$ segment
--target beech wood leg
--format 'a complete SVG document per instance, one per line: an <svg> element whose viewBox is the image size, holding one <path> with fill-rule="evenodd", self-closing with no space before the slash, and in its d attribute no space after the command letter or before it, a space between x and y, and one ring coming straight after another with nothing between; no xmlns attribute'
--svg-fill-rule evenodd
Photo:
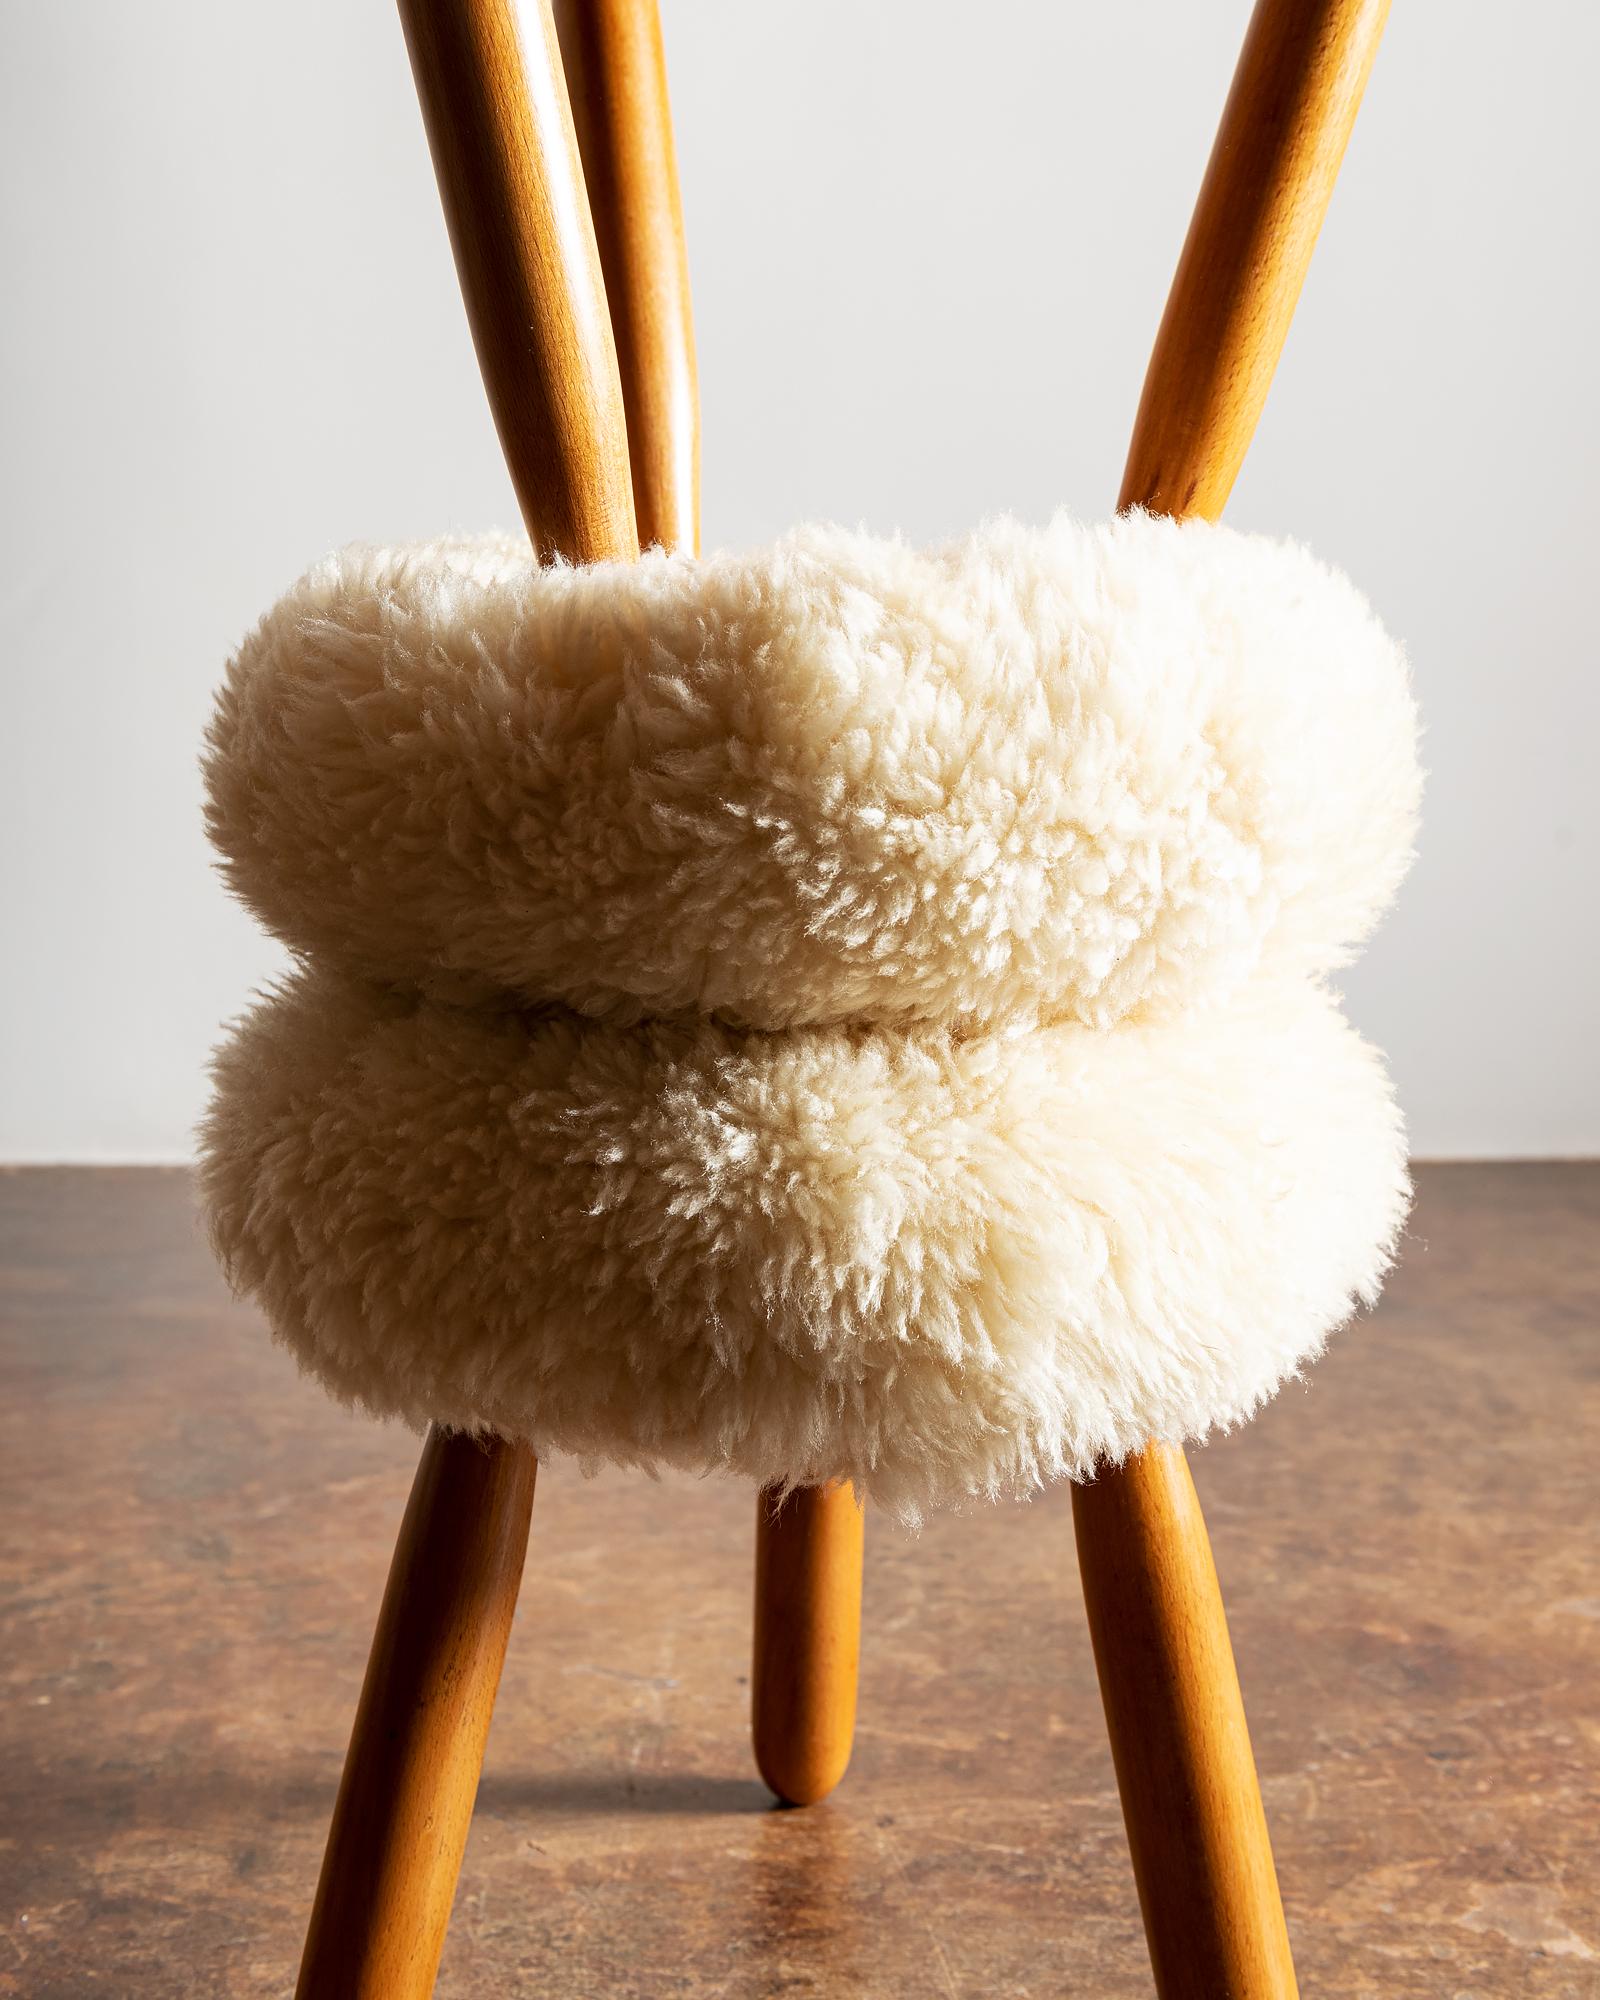
<svg viewBox="0 0 1600 2000"><path fill-rule="evenodd" d="M425 2000L432 1993L471 1815L524 1560L537 1463L526 1447L446 1435L435 1429L428 1435L397 1543L350 1742L300 1971L296 2000Z"/></svg>
<svg viewBox="0 0 1600 2000"><path fill-rule="evenodd" d="M1207 1532L1183 1453L1153 1447L1074 1490L1074 1518L1086 1606L1157 1992L1163 2000L1294 2000L1296 1982L1239 1685Z"/></svg>
<svg viewBox="0 0 1600 2000"><path fill-rule="evenodd" d="M752 1709L755 1757L763 1779L780 1799L797 1806L822 1800L841 1780L851 1756L857 1699L864 1534L863 1510L852 1486L845 1484L794 1489L781 1500L768 1488L758 1495Z"/></svg>

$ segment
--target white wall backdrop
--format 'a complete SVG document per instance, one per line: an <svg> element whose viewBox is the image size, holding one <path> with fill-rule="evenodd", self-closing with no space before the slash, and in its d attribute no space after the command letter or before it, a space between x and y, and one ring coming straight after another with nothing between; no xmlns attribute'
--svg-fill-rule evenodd
<svg viewBox="0 0 1600 2000"><path fill-rule="evenodd" d="M279 957L221 894L200 834L195 749L222 658L280 587L331 544L516 522L463 320L397 21L374 0L61 2L5 9L0 84L4 550L0 730L0 1159L162 1159L187 1155L210 1041ZM1597 289L1594 256L1600 9L1550 0L1519 15L1514 41L1486 9L1407 0L1396 11L1233 519L1301 536L1354 573L1413 651L1432 773L1422 855L1398 911L1347 985L1358 1022L1390 1051L1422 1155L1600 1151L1595 1022L1600 674L1594 635ZM754 539L810 514L942 537L988 511L1101 513L1111 505L1146 357L1244 25L1246 0L1147 0L1137 8L997 0L982 9L899 0L665 0L703 374L707 541Z"/></svg>

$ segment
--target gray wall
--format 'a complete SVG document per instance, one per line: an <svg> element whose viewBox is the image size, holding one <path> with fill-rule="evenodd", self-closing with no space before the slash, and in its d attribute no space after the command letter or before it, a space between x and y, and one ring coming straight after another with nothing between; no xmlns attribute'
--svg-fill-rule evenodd
<svg viewBox="0 0 1600 2000"><path fill-rule="evenodd" d="M0 79L4 497L0 1159L182 1157L216 1026L279 961L217 888L199 832L194 749L224 654L303 564L337 542L515 522L460 309L398 28L388 5L324 0L218 7L213 0L70 0L6 11ZM1400 0L1233 519L1301 536L1356 575L1414 654L1432 772L1422 855L1400 907L1346 988L1358 1023L1390 1050L1421 1154L1527 1154L1600 1150L1600 1092L1594 1063L1597 677L1590 592L1596 461L1593 76L1600 65L1600 10L1553 0L1518 15ZM1241 0L1148 0L1138 7L666 0L703 374L707 541L760 538L807 514L942 537L992 510L1106 512L1151 339L1248 10Z"/></svg>

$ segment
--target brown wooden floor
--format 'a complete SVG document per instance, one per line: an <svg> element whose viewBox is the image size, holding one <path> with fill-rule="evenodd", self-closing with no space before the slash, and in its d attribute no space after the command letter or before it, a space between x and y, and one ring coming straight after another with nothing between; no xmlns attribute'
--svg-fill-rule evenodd
<svg viewBox="0 0 1600 2000"><path fill-rule="evenodd" d="M739 1487L580 1474L560 1464L541 1472L528 1575L439 1989L443 1996L829 1996L829 2000L1146 1995L1150 1986L1075 1578L1068 1496L936 1523L915 1540L870 1522L862 1720L855 1766L834 1801L806 1813L774 1812L751 1772L745 1733L751 1497ZM0 1175L0 1499L5 1507L0 1594L0 1993L36 2000L288 1994L371 1625L416 1443L332 1408L221 1294L176 1172L61 1170ZM1195 1456L1233 1622L1305 1993L1326 2000L1569 2000L1600 1994L1600 1166L1537 1166L1426 1170L1406 1256L1383 1307L1250 1429Z"/></svg>

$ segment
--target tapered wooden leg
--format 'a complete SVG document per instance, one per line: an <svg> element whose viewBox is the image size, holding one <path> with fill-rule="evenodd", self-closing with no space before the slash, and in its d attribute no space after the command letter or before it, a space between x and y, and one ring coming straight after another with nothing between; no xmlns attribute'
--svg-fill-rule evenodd
<svg viewBox="0 0 1600 2000"><path fill-rule="evenodd" d="M297 2000L425 2000L433 1992L524 1561L536 1472L535 1458L525 1447L448 1436L434 1429L426 1442L394 1554L331 1827L297 1987Z"/></svg>
<svg viewBox="0 0 1600 2000"><path fill-rule="evenodd" d="M762 1777L779 1798L796 1806L814 1803L826 1796L842 1778L851 1754L856 1711L864 1535L863 1509L851 1485L797 1488L781 1500L766 1489L758 1497L752 1708L755 1755Z"/></svg>
<svg viewBox="0 0 1600 2000"><path fill-rule="evenodd" d="M1248 1731L1209 1541L1186 1461L1180 1451L1154 1447L1073 1491L1076 1534L1088 1617L1157 1992L1162 2000L1294 2000L1296 1983Z"/></svg>

